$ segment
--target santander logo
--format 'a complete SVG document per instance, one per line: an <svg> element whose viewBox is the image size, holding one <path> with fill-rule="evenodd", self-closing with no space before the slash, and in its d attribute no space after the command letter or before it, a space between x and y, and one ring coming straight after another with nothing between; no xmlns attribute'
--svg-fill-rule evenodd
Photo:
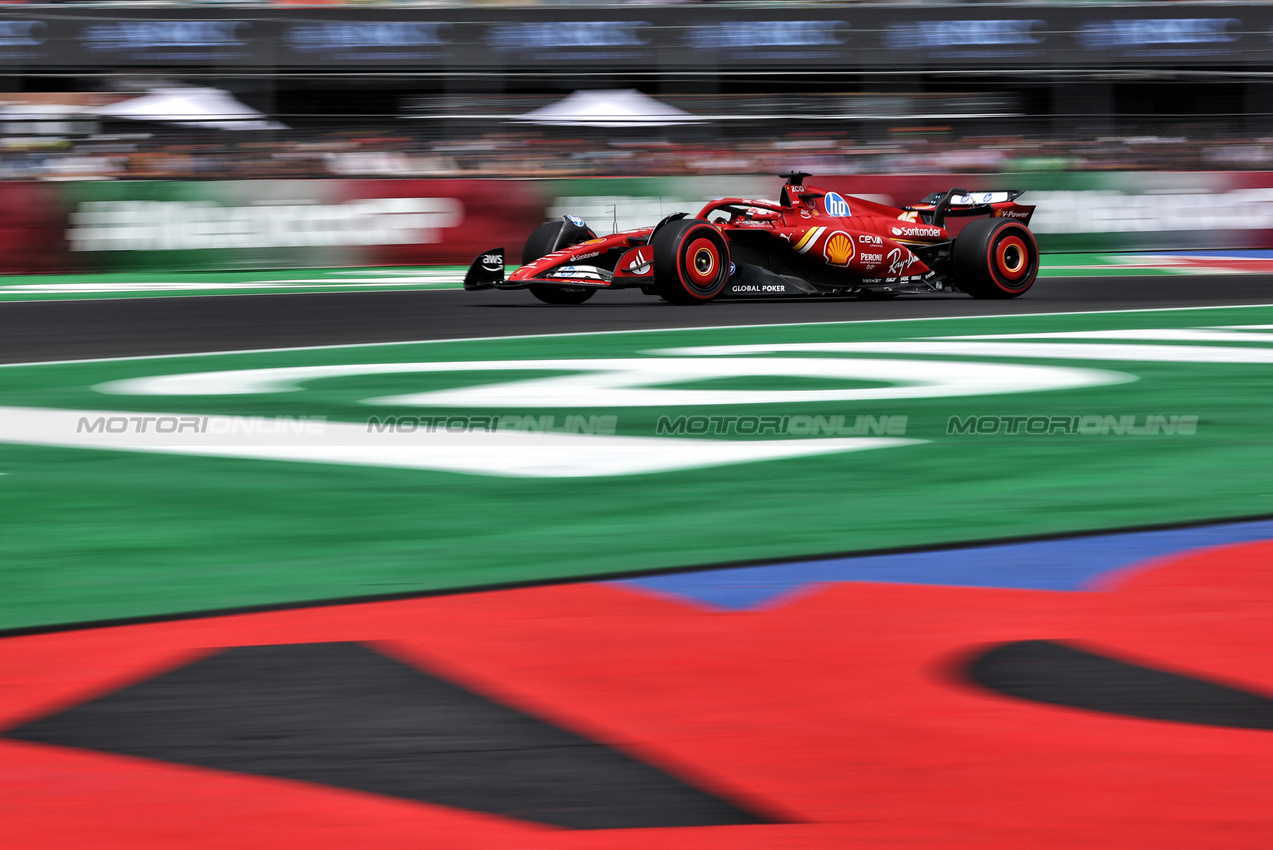
<svg viewBox="0 0 1273 850"><path fill-rule="evenodd" d="M900 227L895 226L891 228L891 234L895 237L909 237L940 238L943 234L941 228L920 226Z"/></svg>

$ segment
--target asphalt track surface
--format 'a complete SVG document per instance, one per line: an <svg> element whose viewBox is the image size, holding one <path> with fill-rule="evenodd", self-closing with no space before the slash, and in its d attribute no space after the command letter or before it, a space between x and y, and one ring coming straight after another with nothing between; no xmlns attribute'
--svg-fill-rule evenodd
<svg viewBox="0 0 1273 850"><path fill-rule="evenodd" d="M672 306L635 292L600 293L583 306L543 305L526 292L411 291L21 302L0 304L0 363L437 339L666 328L1113 310L1273 303L1273 280L1269 276L1236 274L1040 279L1026 296L1010 301L977 300L964 295L915 296L880 302L839 299L728 301L690 307Z"/></svg>

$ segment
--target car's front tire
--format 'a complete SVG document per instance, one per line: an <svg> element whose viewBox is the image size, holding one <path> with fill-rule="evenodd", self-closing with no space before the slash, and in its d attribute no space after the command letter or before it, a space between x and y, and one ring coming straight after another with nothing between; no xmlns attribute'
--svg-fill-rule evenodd
<svg viewBox="0 0 1273 850"><path fill-rule="evenodd" d="M657 230L652 240L654 288L664 300L677 304L702 304L714 299L723 292L728 283L731 265L728 244L719 230L709 222L695 219L684 219L668 223Z"/></svg>
<svg viewBox="0 0 1273 850"><path fill-rule="evenodd" d="M569 222L559 220L546 223L537 228L525 242L522 257L523 266L555 251L563 249L595 237L586 227L570 226ZM597 290L591 288L570 286L557 286L546 284L532 284L528 289L534 297L542 302L555 305L582 304L593 296Z"/></svg>

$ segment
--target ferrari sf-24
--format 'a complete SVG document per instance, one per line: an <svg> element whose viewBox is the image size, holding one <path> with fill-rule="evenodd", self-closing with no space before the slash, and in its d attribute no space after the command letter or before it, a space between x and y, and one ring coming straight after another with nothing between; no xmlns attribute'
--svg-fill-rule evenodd
<svg viewBox="0 0 1273 850"><path fill-rule="evenodd" d="M599 237L582 219L571 215L543 224L526 239L519 267L506 277L504 247L484 251L472 262L464 281L465 290L528 289L537 299L552 304L580 304L601 290L633 288L675 304L700 304L720 298L759 298L779 296L854 296L866 299L956 290L980 298L1014 298L1029 290L1040 268L1037 243L1027 225L1036 207L1015 203L1022 191L973 191L957 188L932 193L916 204L896 208L871 200L826 190L806 182L808 173L788 173L778 200L726 198L710 201L692 218L680 211L652 226ZM972 217L952 236L952 219Z"/></svg>

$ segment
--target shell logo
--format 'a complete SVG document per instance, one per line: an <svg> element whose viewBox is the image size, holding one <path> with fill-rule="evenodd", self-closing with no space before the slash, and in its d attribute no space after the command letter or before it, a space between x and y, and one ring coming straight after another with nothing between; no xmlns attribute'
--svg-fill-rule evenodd
<svg viewBox="0 0 1273 850"><path fill-rule="evenodd" d="M847 266L854 256L855 251L853 242L849 235L842 231L836 231L827 238L824 251L824 256L829 264L833 266Z"/></svg>

